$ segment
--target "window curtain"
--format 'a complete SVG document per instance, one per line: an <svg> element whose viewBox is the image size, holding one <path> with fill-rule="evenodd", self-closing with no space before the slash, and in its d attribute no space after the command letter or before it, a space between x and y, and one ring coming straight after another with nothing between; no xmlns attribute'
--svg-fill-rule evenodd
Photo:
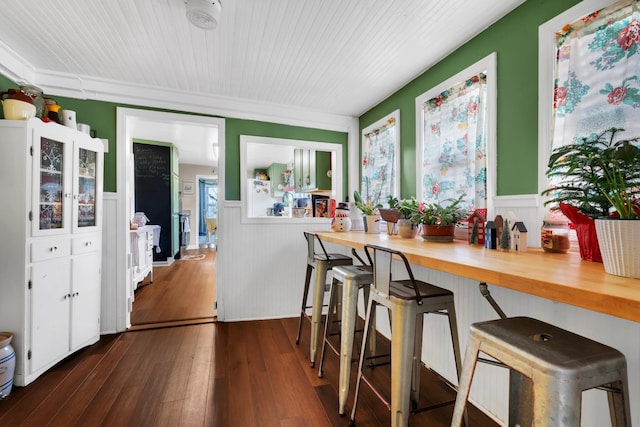
<svg viewBox="0 0 640 427"><path fill-rule="evenodd" d="M445 203L450 199L456 200L462 195L462 204L471 209L486 208L487 186L486 137L487 123L487 103L486 74L481 73L445 91L423 104L424 120L423 161L422 168L423 192L420 199L427 203Z"/></svg>
<svg viewBox="0 0 640 427"><path fill-rule="evenodd" d="M624 0L590 14L575 22L564 26L556 35L557 52L555 73L553 134L550 139L552 148L575 142L576 138L598 134L612 127L626 129L624 136L631 137L640 135L640 53L638 49L640 41L640 15L637 1Z"/></svg>
<svg viewBox="0 0 640 427"><path fill-rule="evenodd" d="M387 202L389 195L394 195L397 171L395 169L395 162L397 138L397 126L395 118L390 118L383 126L365 135L363 142L361 195L365 203L384 204Z"/></svg>

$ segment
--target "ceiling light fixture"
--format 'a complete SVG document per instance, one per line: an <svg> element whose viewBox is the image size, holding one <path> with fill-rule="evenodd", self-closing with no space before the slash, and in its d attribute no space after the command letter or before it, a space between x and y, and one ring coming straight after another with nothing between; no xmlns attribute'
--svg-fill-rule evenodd
<svg viewBox="0 0 640 427"><path fill-rule="evenodd" d="M185 0L186 15L189 21L194 25L202 29L208 30L212 30L216 28L218 24L222 9L221 0Z"/></svg>

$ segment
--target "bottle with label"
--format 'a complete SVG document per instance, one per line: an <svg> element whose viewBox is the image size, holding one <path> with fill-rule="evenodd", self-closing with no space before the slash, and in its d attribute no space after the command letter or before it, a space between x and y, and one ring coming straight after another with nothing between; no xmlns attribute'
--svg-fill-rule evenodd
<svg viewBox="0 0 640 427"><path fill-rule="evenodd" d="M541 246L545 252L556 253L567 253L570 247L569 230L569 224L567 219L563 215L548 213L544 217L541 232Z"/></svg>

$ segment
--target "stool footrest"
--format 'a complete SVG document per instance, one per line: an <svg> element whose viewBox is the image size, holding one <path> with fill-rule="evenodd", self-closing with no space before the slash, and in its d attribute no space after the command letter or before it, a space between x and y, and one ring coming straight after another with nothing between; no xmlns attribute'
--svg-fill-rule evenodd
<svg viewBox="0 0 640 427"><path fill-rule="evenodd" d="M447 406L451 405L455 403L455 399L452 400L440 403L430 405L416 409L412 410L410 413L415 414L441 408Z"/></svg>

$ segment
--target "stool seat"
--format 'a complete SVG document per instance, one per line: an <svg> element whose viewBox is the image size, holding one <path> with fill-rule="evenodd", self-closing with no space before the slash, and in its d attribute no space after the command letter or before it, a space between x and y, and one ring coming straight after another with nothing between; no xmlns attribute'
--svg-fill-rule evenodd
<svg viewBox="0 0 640 427"><path fill-rule="evenodd" d="M526 402L533 405L533 412L527 415L533 420L509 420L510 425L523 422L537 426L580 426L582 391L601 386L611 386L617 388L619 392L608 390L610 405L612 425L630 426L630 416L626 361L624 355L616 349L533 318L525 317L512 317L471 324L470 342L466 352L451 426L459 426L470 389L473 373L479 352L485 353L531 380L533 402ZM509 402L523 406L525 402Z"/></svg>
<svg viewBox="0 0 640 427"><path fill-rule="evenodd" d="M328 345L340 358L339 387L339 414L344 415L346 408L350 379L357 311L358 291L363 288L365 308L369 302L370 286L373 282L373 270L371 266L362 265L335 266L332 270L333 274L333 280L331 286L328 312L325 324L325 329L318 375L322 378L325 358L325 351ZM329 337L332 333L332 326L334 322L334 312L340 313L341 330L340 335L340 347L339 352L329 341ZM370 353L375 353L375 340L371 338L369 348ZM339 292L342 296L340 302Z"/></svg>

